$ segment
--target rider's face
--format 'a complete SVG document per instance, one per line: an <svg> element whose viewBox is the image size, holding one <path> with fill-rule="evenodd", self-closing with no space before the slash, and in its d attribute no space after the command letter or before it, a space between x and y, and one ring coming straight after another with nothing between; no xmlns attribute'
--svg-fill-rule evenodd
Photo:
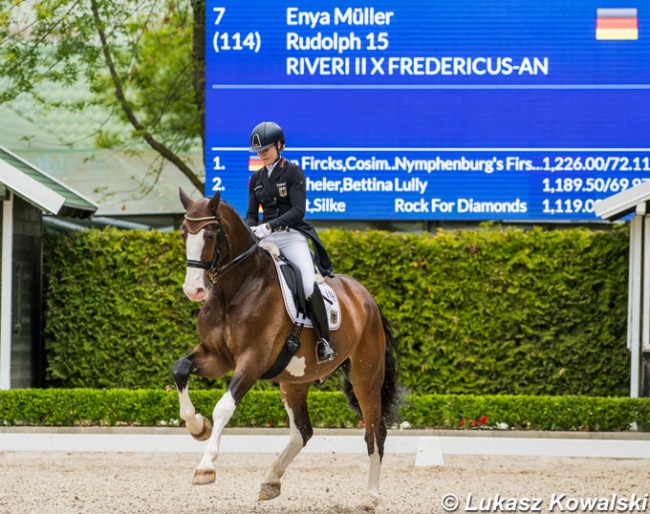
<svg viewBox="0 0 650 514"><path fill-rule="evenodd" d="M279 154L277 148L275 144L265 150L258 152L258 156L262 161L266 165L271 165L279 158Z"/></svg>

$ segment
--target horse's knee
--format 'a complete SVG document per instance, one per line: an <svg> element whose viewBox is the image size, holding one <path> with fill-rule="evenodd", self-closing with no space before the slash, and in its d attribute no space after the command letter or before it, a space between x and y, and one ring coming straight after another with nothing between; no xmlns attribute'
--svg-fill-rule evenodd
<svg viewBox="0 0 650 514"><path fill-rule="evenodd" d="M172 372L174 381L179 391L184 390L187 386L192 365L192 361L187 357L183 357L177 361L173 366Z"/></svg>

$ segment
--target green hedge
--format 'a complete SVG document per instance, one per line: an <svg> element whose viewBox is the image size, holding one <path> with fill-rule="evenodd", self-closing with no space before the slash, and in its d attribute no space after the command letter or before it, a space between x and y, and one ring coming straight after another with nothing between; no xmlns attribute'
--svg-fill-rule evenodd
<svg viewBox="0 0 650 514"><path fill-rule="evenodd" d="M627 431L634 422L639 430L650 431L650 399L610 398L563 396L421 395L411 395L406 398L401 408L402 427L405 421L413 428L469 429L474 428L554 430ZM178 398L175 391L110 389L20 389L0 391L0 425L75 426L110 426L129 425L152 426L180 426ZM278 391L252 391L243 398L228 426L252 427L287 426L288 420ZM348 409L343 393L315 391L308 396L310 417L315 427L357 427L359 423L355 415ZM209 417L223 390L197 390L190 393L197 411Z"/></svg>
<svg viewBox="0 0 650 514"><path fill-rule="evenodd" d="M187 299L182 290L184 275L184 249L179 235L152 231L122 231L109 229L73 232L63 235L47 235L45 249L45 335L48 367L47 376L49 385L69 387L163 387L171 384L171 366L177 359L186 354L197 344L196 319L200 305Z"/></svg>
<svg viewBox="0 0 650 514"><path fill-rule="evenodd" d="M628 396L629 392L629 354L626 348L628 242L627 226L605 232L573 227L561 230L519 229L487 225L472 231L440 231L434 234L398 234L379 231L360 232L331 229L320 233L338 272L352 274L368 287L394 326L399 342L400 381L410 392L420 394L468 394ZM48 384L53 387L128 388L164 388L172 384L171 365L197 343L195 319L199 306L183 296L184 252L179 234L105 229L50 236L46 241L46 295L45 328ZM192 379L192 388L206 388L209 382Z"/></svg>

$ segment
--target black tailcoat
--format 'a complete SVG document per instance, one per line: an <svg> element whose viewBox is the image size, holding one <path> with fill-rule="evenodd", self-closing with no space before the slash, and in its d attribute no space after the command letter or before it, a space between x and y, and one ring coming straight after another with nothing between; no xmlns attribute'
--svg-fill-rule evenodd
<svg viewBox="0 0 650 514"><path fill-rule="evenodd" d="M332 276L332 265L328 255L315 229L304 220L306 204L306 185L303 171L298 165L281 158L280 162L276 165L270 177L266 178L268 174L265 166L253 173L250 179L248 189L249 193L246 217L246 223L250 226L255 226L259 224L259 205L263 210L263 223L268 223L272 231L288 229L296 229L312 240L316 254L316 263L323 275Z"/></svg>

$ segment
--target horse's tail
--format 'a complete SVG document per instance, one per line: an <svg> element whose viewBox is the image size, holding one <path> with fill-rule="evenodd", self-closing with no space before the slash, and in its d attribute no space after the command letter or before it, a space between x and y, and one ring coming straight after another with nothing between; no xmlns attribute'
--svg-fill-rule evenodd
<svg viewBox="0 0 650 514"><path fill-rule="evenodd" d="M398 421L399 414L400 394L397 384L397 369L395 356L396 348L396 341L390 324L386 317L381 313L382 324L386 339L385 358L385 368L384 381L382 385L381 394L382 419L385 424L390 425ZM343 365L344 376L343 391L347 398L349 406L361 419L362 415L357 398L354 393L353 387L348 375L349 361L346 361Z"/></svg>
<svg viewBox="0 0 650 514"><path fill-rule="evenodd" d="M397 344L390 323L382 313L381 315L383 327L386 338L385 361L385 373L381 396L382 410L382 418L384 422L389 425L398 421L399 415L399 408L401 395L397 383L397 369L396 356Z"/></svg>

